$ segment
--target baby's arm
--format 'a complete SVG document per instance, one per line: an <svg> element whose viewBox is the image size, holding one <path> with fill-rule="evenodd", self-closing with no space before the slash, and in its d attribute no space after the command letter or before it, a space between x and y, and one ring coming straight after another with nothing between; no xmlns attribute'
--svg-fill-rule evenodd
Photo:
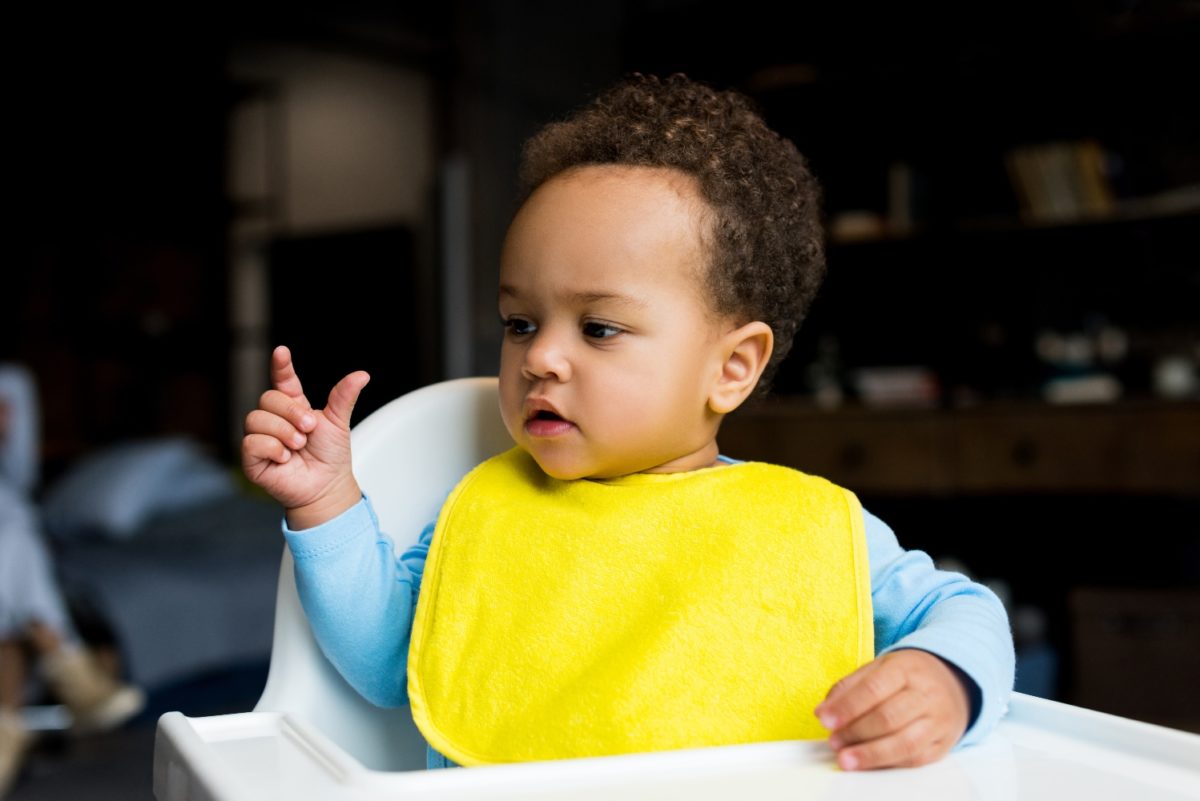
<svg viewBox="0 0 1200 801"><path fill-rule="evenodd" d="M340 673L362 695L377 706L394 707L407 703L406 666L413 618L426 555L433 533L432 523L422 534L419 542L408 548L398 560L394 555L393 541L380 531L378 521L368 500L364 498L351 509L323 525L303 531L283 530L294 558L297 590L315 637L323 652Z"/></svg>
<svg viewBox="0 0 1200 801"><path fill-rule="evenodd" d="M991 591L961 575L937 570L926 553L902 550L888 526L865 511L878 658L838 683L815 711L832 731L830 741L843 768L854 769L924 764L942 757L969 730L964 741L978 739L990 731L1004 711L1012 687L1014 660L1012 640L1004 607Z"/></svg>
<svg viewBox="0 0 1200 801"><path fill-rule="evenodd" d="M280 345L272 354L271 373L272 389L263 394L258 407L247 415L242 449L243 469L250 480L263 488L285 508L289 525L296 529L304 529L326 522L356 504L362 496L351 470L350 420L353 407L370 376L360 371L347 375L331 391L326 408L314 410L304 393L288 349Z"/></svg>
<svg viewBox="0 0 1200 801"><path fill-rule="evenodd" d="M245 474L284 506L286 513L285 535L294 559L297 590L319 645L345 678L367 698L380 705L394 706L405 702L405 659L419 573L424 563L424 549L414 556L412 548L399 561L394 558L391 541L383 534L351 471L350 424L354 404L369 378L363 371L349 374L334 387L324 410L313 409L304 393L287 348L279 346L272 355L271 387L246 419L242 452Z"/></svg>

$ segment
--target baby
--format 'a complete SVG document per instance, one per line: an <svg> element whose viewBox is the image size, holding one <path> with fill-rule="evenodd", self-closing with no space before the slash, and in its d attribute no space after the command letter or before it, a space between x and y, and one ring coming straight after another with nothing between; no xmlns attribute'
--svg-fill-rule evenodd
<svg viewBox="0 0 1200 801"><path fill-rule="evenodd" d="M283 504L301 599L323 651L356 689L378 705L411 704L434 768L825 736L845 770L921 765L987 733L1003 713L1013 681L1013 650L1005 612L993 594L959 575L936 570L926 554L901 550L892 532L844 489L784 467L732 461L718 452L721 419L769 383L824 274L818 187L793 145L768 129L740 94L717 92L677 75L665 80L635 75L529 141L522 156L523 197L502 249L498 302L505 331L499 379L500 414L517 447L481 465L461 482L417 543L396 559L351 471L349 421L367 374L351 372L334 387L323 410L309 404L286 347L272 355L272 388L248 416L242 457L247 475Z"/></svg>

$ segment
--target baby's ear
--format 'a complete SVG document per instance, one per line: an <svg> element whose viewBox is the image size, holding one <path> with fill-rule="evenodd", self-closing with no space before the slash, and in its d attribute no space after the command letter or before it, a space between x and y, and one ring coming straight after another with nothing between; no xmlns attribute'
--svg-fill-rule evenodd
<svg viewBox="0 0 1200 801"><path fill-rule="evenodd" d="M773 348L773 332L765 322L753 321L723 335L720 344L720 352L723 360L717 380L710 389L708 404L710 409L717 414L727 414L740 406L752 393L770 358Z"/></svg>

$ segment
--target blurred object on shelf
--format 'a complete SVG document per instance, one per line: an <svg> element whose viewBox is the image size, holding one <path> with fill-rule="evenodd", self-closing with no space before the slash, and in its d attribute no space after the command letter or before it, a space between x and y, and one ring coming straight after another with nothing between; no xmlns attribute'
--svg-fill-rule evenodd
<svg viewBox="0 0 1200 801"><path fill-rule="evenodd" d="M818 341L816 358L806 367L805 378L807 386L818 406L825 409L836 408L842 404L844 397L841 372L840 346L836 337L830 334L825 334Z"/></svg>
<svg viewBox="0 0 1200 801"><path fill-rule="evenodd" d="M909 235L912 231L914 220L913 196L914 186L914 171L911 165L905 162L895 162L890 165L888 172L888 202L887 229L892 236L900 237Z"/></svg>
<svg viewBox="0 0 1200 801"><path fill-rule="evenodd" d="M1093 139L1070 142L1054 142L1018 147L1008 151L1004 158L1006 171L1018 202L1021 219L1032 225L1057 224L1112 219L1134 219L1192 213L1200 206L1200 184L1187 183L1141 194L1122 196L1116 186L1128 168L1122 155L1107 150ZM1126 187L1124 191L1137 191L1137 187ZM1144 193L1148 187L1139 187Z"/></svg>
<svg viewBox="0 0 1200 801"><path fill-rule="evenodd" d="M940 386L937 376L928 368L917 366L905 367L872 367L857 369L854 374L854 386L860 400L866 405L876 407L912 407L925 408L937 406L941 396Z"/></svg>
<svg viewBox="0 0 1200 801"><path fill-rule="evenodd" d="M847 243L878 240L883 238L887 235L888 229L887 222L879 213L868 210L853 210L839 213L831 219L829 234L831 240L835 243Z"/></svg>
<svg viewBox="0 0 1200 801"><path fill-rule="evenodd" d="M887 208L886 233L893 238L904 238L919 232L927 223L930 210L929 177L927 172L906 161L896 161L889 165L887 176Z"/></svg>
<svg viewBox="0 0 1200 801"><path fill-rule="evenodd" d="M1129 352L1129 337L1122 329L1109 325L1105 325L1096 333L1095 344L1097 355L1102 362L1114 364L1118 363L1125 359Z"/></svg>
<svg viewBox="0 0 1200 801"><path fill-rule="evenodd" d="M1124 219L1138 219L1194 213L1200 208L1200 184L1190 184L1147 196L1123 198L1118 202L1117 216Z"/></svg>
<svg viewBox="0 0 1200 801"><path fill-rule="evenodd" d="M1074 142L1053 142L1014 148L1005 155L1005 165L1019 204L1022 218L1032 223L1061 222L1110 216L1116 210L1116 200L1110 180L1110 157L1097 141L1088 139Z"/></svg>
<svg viewBox="0 0 1200 801"><path fill-rule="evenodd" d="M1121 384L1113 376L1105 374L1094 374L1090 375L1068 376L1051 379L1043 386L1043 394L1047 402L1058 404L1106 403L1111 403L1119 399L1122 393Z"/></svg>
<svg viewBox="0 0 1200 801"><path fill-rule="evenodd" d="M1185 354L1172 354L1159 359L1154 366L1153 373L1154 392L1161 397L1174 400L1180 400L1200 396L1200 375L1198 371L1196 359Z"/></svg>
<svg viewBox="0 0 1200 801"><path fill-rule="evenodd" d="M1103 315L1090 314L1082 330L1063 333L1048 329L1041 331L1035 340L1035 352L1049 374L1042 387L1043 398L1051 403L1067 404L1078 403L1110 403L1122 397L1124 386L1116 374L1129 353L1129 338L1124 330L1109 323Z"/></svg>

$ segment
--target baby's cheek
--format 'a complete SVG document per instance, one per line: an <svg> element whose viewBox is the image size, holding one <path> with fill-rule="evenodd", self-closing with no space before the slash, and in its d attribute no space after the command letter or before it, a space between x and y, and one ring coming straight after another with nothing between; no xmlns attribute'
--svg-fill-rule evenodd
<svg viewBox="0 0 1200 801"><path fill-rule="evenodd" d="M523 421L521 417L521 411L523 400L518 389L511 386L510 382L506 382L502 375L500 379L499 390L499 402L501 418L508 432L515 436L516 431L514 426L519 426Z"/></svg>

